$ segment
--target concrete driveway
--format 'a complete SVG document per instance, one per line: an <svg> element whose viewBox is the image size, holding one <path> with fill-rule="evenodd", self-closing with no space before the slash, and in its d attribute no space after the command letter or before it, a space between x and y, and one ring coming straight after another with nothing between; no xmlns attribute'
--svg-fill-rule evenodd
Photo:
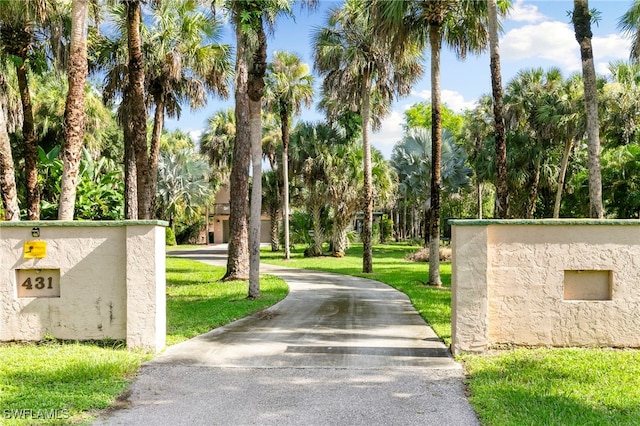
<svg viewBox="0 0 640 426"><path fill-rule="evenodd" d="M290 295L277 305L251 316L167 349L143 367L120 408L107 413L95 424L132 425L419 425L479 425L464 395L462 368L450 356L448 350L417 313L404 294L376 281L319 272L281 268L263 264L262 271L285 278L290 287ZM171 253L219 265L227 264L225 247L214 247L192 251Z"/></svg>

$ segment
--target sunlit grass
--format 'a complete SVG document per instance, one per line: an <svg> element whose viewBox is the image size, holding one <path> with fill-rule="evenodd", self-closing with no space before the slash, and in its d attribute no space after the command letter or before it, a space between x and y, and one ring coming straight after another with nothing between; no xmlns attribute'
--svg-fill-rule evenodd
<svg viewBox="0 0 640 426"><path fill-rule="evenodd" d="M167 278L167 344L171 345L198 335L272 305L283 299L288 294L288 287L282 279L267 275L262 275L260 281L261 297L254 300L247 299L248 291L248 281L220 282L226 269L187 259L168 257L166 270Z"/></svg>
<svg viewBox="0 0 640 426"><path fill-rule="evenodd" d="M508 426L535 425L581 426L586 425L640 425L640 351L607 349L573 349L521 349L480 356L467 355L462 357L469 375L470 400L484 425Z"/></svg>
<svg viewBox="0 0 640 426"><path fill-rule="evenodd" d="M144 360L149 359L150 355L142 352L126 350L122 342L115 342L111 348L96 344L60 342L55 340L49 340L44 342L0 345L0 412L1 424L12 425L56 424L65 425L90 419L94 411L108 407L120 393L124 391L130 379L136 372Z"/></svg>

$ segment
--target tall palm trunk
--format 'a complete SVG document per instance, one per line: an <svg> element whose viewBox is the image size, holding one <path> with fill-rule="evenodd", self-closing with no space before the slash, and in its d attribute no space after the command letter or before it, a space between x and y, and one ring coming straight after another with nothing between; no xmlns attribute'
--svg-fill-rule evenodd
<svg viewBox="0 0 640 426"><path fill-rule="evenodd" d="M324 241L324 230L322 226L321 220L322 208L322 204L313 201L309 207L310 212L312 217L314 234L313 239L314 244L313 251L313 256L321 256L323 251L322 249L322 245Z"/></svg>
<svg viewBox="0 0 640 426"><path fill-rule="evenodd" d="M490 63L492 87L495 134L496 170L496 203L498 208L497 215L498 218L508 218L508 203L507 159L504 118L503 117L503 96L501 76L498 30L497 7L496 0L488 0L488 11L490 54Z"/></svg>
<svg viewBox="0 0 640 426"><path fill-rule="evenodd" d="M267 54L266 36L261 18L257 20L256 28L258 35L258 45L252 56L252 61L248 76L248 88L250 120L251 155L253 183L251 197L251 202L249 243L250 249L249 293L248 297L252 299L260 297L259 267L260 263L260 250L262 187L261 175L262 171L262 134L261 117L262 107L261 103L265 84L264 80L267 64L266 60Z"/></svg>
<svg viewBox="0 0 640 426"><path fill-rule="evenodd" d="M25 61L23 60L21 64L16 67L18 84L23 111L23 126L22 126L25 162L27 215L28 220L39 220L40 212L40 195L38 185L38 146L35 133L33 111L29 90L29 86Z"/></svg>
<svg viewBox="0 0 640 426"><path fill-rule="evenodd" d="M535 168L534 172L533 181L530 186L530 190L527 210L526 215L526 219L533 219L535 214L537 197L538 190L540 181L541 169L541 160L538 154L535 161Z"/></svg>
<svg viewBox="0 0 640 426"><path fill-rule="evenodd" d="M278 214L278 209L274 208L271 208L269 213L270 215L270 226L271 248L272 252L277 252L279 249L279 237Z"/></svg>
<svg viewBox="0 0 640 426"><path fill-rule="evenodd" d="M133 138L132 123L127 117L122 124L123 129L124 149L125 190L125 219L138 219L137 189L137 179L135 155L135 151L132 142ZM125 92L123 99L125 114L128 118L129 112L129 108L128 93Z"/></svg>
<svg viewBox="0 0 640 426"><path fill-rule="evenodd" d="M373 273L372 250L372 238L373 204L372 171L371 157L370 134L370 90L371 83L369 71L365 70L362 77L362 92L361 96L362 102L362 127L363 149L364 193L364 217L362 241L363 241L363 273Z"/></svg>
<svg viewBox="0 0 640 426"><path fill-rule="evenodd" d="M15 178L15 171L9 136L7 130L7 124L4 112L4 108L0 105L0 192L2 196L2 200L5 213L5 219L8 221L20 221L20 214L17 193Z"/></svg>
<svg viewBox="0 0 640 426"><path fill-rule="evenodd" d="M283 209L284 241L284 257L287 261L290 259L289 210L289 185L288 168L289 156L288 152L289 148L289 112L285 105L281 105L280 110L280 117L283 146L282 161L283 183Z"/></svg>
<svg viewBox="0 0 640 426"><path fill-rule="evenodd" d="M477 218L482 220L483 216L483 184L478 179L476 182L477 209Z"/></svg>
<svg viewBox="0 0 640 426"><path fill-rule="evenodd" d="M61 180L61 190L58 216L58 220L73 220L81 152L83 144L86 123L85 102L85 85L88 72L86 27L88 16L88 0L73 0L72 5L72 29L70 63L68 69L68 77L69 85L66 104L64 126L65 143L62 155L63 159L63 172Z"/></svg>
<svg viewBox="0 0 640 426"><path fill-rule="evenodd" d="M600 159L600 151L598 107L596 77L593 57L591 23L591 16L588 5L588 0L574 0L573 21L576 38L580 46L587 122L588 144L590 218L603 218L602 191L602 185Z"/></svg>
<svg viewBox="0 0 640 426"><path fill-rule="evenodd" d="M160 149L160 144L163 128L164 119L165 99L164 93L160 92L154 96L155 109L154 116L154 121L152 131L151 143L149 161L149 165L150 179L149 184L151 193L155 194L157 190L158 165ZM151 211L155 218L156 210L156 196L151 196Z"/></svg>
<svg viewBox="0 0 640 426"><path fill-rule="evenodd" d="M246 38L238 22L236 24L237 49L236 47L235 110L236 134L233 149L233 156L230 177L230 195L229 238L227 268L223 280L247 279L249 274L248 219L248 173L250 162L251 139L250 134L250 119L248 89L248 63L246 55Z"/></svg>
<svg viewBox="0 0 640 426"><path fill-rule="evenodd" d="M431 204L429 230L429 285L441 286L441 281L439 269L440 221L440 194L442 134L441 111L440 70L440 54L442 38L442 26L432 23L429 28L429 32L431 51L431 86L432 126L431 130L432 142L432 163L431 186Z"/></svg>
<svg viewBox="0 0 640 426"><path fill-rule="evenodd" d="M566 142L562 160L561 169L559 173L558 185L556 195L553 218L559 218L562 197L568 165L569 159L573 145L573 141L570 137Z"/></svg>
<svg viewBox="0 0 640 426"><path fill-rule="evenodd" d="M141 47L140 25L141 19L140 0L128 0L126 4L127 8L127 25L129 60L128 66L129 78L127 90L129 94L130 107L129 112L129 119L131 123L131 142L135 152L136 166L138 215L138 219L149 219L153 217L151 210L151 199L150 176L147 137L147 115L144 84L145 80L143 57Z"/></svg>

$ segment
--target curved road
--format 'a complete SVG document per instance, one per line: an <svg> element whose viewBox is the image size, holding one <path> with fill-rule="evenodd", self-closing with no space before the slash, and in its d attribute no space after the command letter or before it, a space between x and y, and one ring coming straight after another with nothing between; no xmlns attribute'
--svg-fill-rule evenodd
<svg viewBox="0 0 640 426"><path fill-rule="evenodd" d="M464 395L462 368L450 356L447 348L419 316L405 295L388 286L375 281L320 272L284 268L261 264L261 271L282 277L290 285L290 293L283 301L264 311L169 348L145 365L119 408L106 413L96 424L133 425L407 425L479 425ZM203 249L169 253L218 265L226 265L226 251L223 245Z"/></svg>

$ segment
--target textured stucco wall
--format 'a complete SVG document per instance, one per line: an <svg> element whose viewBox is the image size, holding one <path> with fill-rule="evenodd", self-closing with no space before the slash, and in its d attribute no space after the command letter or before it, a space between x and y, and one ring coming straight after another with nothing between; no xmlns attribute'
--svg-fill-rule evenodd
<svg viewBox="0 0 640 426"><path fill-rule="evenodd" d="M502 344L560 346L586 346L591 345L640 347L640 221L606 221L544 220L540 221L453 221L453 227L452 334L454 352L481 351L493 344ZM609 271L611 295L610 300L564 300L565 271L583 271ZM579 285L579 273L570 276Z"/></svg>
<svg viewBox="0 0 640 426"><path fill-rule="evenodd" d="M57 338L82 340L111 338L126 339L129 347L158 351L165 346L166 324L165 265L164 230L163 223L153 221L145 222L133 221L129 222L54 222L0 223L0 340L40 340L47 334ZM17 297L16 269L60 269L60 297ZM46 257L39 259L24 259L24 243L33 239L46 242ZM34 238L31 234L32 227L40 228L40 238Z"/></svg>

